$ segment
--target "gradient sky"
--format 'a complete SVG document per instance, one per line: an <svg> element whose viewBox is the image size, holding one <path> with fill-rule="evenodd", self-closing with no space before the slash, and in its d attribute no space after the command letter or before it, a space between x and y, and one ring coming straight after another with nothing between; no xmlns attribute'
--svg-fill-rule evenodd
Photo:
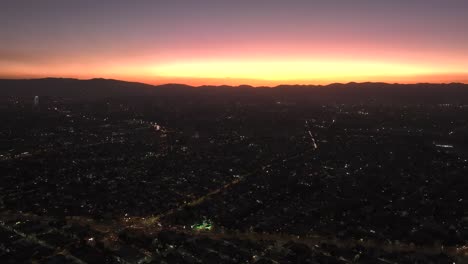
<svg viewBox="0 0 468 264"><path fill-rule="evenodd" d="M318 84L355 81L378 81L407 83L420 82L468 82L468 1L464 0L228 0L99 0L2 0L0 7L0 77L7 78L60 77L90 78L101 77L146 82L155 84L173 82L192 84L237 84L270 85L283 83Z"/></svg>

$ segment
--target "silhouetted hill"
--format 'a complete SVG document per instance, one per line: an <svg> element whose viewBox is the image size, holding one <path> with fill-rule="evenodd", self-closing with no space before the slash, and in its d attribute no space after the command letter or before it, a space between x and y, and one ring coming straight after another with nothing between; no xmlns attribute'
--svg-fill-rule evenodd
<svg viewBox="0 0 468 264"><path fill-rule="evenodd" d="M294 85L296 86L283 85L275 87L282 94L286 94L293 97L298 100L311 100L310 96L314 97L322 101L349 102L367 102L372 101L380 103L468 103L468 85L459 83L441 84L431 84L427 83L411 84L367 83L332 84L324 86Z"/></svg>
<svg viewBox="0 0 468 264"><path fill-rule="evenodd" d="M118 96L141 95L147 94L154 86L144 84L106 79L100 79L82 80L63 78L46 78L42 79L16 80L0 80L0 96L31 96L35 95L44 96L75 97L97 97Z"/></svg>
<svg viewBox="0 0 468 264"><path fill-rule="evenodd" d="M364 83L350 83L346 84L336 83L328 85L281 85L274 87L266 87L256 88L247 85L235 86L204 86L196 87L180 84L151 85L140 83L106 79L99 79L83 80L60 78L47 78L43 79L17 80L0 79L0 96L32 97L36 95L46 96L91 99L109 97L145 96L193 98L199 98L216 100L220 98L229 98L233 100L253 99L251 98L285 101L296 101L316 103L362 103L366 102L387 103L468 103L468 84L453 83L447 84L431 84L427 83L413 84Z"/></svg>

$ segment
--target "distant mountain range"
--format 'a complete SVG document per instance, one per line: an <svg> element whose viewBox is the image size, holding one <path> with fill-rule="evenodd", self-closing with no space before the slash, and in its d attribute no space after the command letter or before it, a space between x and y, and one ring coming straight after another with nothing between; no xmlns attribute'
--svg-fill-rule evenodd
<svg viewBox="0 0 468 264"><path fill-rule="evenodd" d="M195 87L179 84L151 85L140 83L108 79L97 79L83 80L64 78L45 78L22 80L0 79L0 96L15 96L19 97L46 96L72 98L95 99L112 97L143 96L172 97L176 96L181 97L211 97L215 96L219 97L230 96L236 98L266 97L276 100L322 102L333 102L338 103L343 102L367 102L372 101L386 103L408 102L417 103L468 103L468 84L455 83L445 84L431 84L427 83L411 84L365 83L352 83L342 84L338 83L326 85L281 85L274 87L254 87L246 85L236 86L203 86Z"/></svg>

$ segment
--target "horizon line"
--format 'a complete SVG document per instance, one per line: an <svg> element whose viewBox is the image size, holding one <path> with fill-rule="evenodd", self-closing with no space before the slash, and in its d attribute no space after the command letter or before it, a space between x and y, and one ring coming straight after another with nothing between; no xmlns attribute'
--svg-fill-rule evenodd
<svg viewBox="0 0 468 264"><path fill-rule="evenodd" d="M325 84L317 84L309 83L305 84L293 83L283 83L276 85L268 86L270 85L265 85L255 86L247 83L243 84L235 85L224 84L214 85L207 84L197 85L192 85L184 83L172 82L163 83L157 84L151 84L146 82L129 80L99 77L91 78L62 77L52 77L48 77L28 78L18 78L0 77L0 80L25 81L39 80L56 79L64 79L80 81L104 80L111 81L116 81L141 84L155 87L169 85L178 85L190 87L195 88L200 88L209 86L214 87L221 87L225 86L230 87L242 87L248 86L252 88L275 88L281 86L313 86L324 87L334 85L364 84L375 84L398 85L416 85L420 84L437 85L446 85L455 84L468 85L468 82L402 82L369 81L359 82L355 81L343 82L333 82Z"/></svg>

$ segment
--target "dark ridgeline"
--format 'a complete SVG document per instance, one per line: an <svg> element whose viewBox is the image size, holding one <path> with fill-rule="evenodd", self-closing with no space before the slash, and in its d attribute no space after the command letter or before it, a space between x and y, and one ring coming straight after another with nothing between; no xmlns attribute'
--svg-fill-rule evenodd
<svg viewBox="0 0 468 264"><path fill-rule="evenodd" d="M135 96L180 97L187 97L203 99L221 99L227 95L229 99L256 98L268 97L277 100L283 100L299 102L328 103L376 103L386 104L415 103L419 104L430 103L468 103L468 84L457 83L441 84L420 83L416 84L396 84L367 82L363 83L349 83L345 84L337 83L326 85L281 85L274 87L254 87L246 85L236 86L205 86L195 87L179 84L150 85L136 82L130 82L108 79L99 79L83 80L64 78L46 78L44 79L16 80L4 79L0 81L0 96L32 97L36 95L80 99L96 99L110 97Z"/></svg>

